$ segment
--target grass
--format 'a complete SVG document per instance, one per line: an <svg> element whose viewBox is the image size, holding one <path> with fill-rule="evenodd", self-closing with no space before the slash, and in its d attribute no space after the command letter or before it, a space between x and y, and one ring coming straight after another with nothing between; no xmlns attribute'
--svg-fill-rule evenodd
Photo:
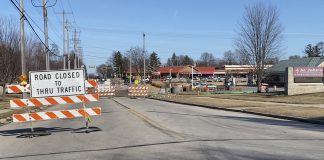
<svg viewBox="0 0 324 160"><path fill-rule="evenodd" d="M300 117L309 119L324 120L324 110L323 108L311 107L286 107L284 108L254 108L244 109L247 111L258 112L271 114L278 115L283 115L293 117Z"/></svg>
<svg viewBox="0 0 324 160"><path fill-rule="evenodd" d="M166 96L158 96L157 98L163 99L171 101L180 102L195 105L202 105L211 107L228 108L238 110L269 114L275 115L295 117L308 119L312 120L323 121L324 123L324 108L320 108L324 101L324 93L317 93L313 94L309 94L292 96L281 95L275 94L244 94L236 95L232 94L224 95L206 95L196 96L190 95ZM316 107L317 104L319 107Z"/></svg>
<svg viewBox="0 0 324 160"><path fill-rule="evenodd" d="M164 82L160 81L153 81L151 85L156 87L159 88L164 88L168 85Z"/></svg>
<svg viewBox="0 0 324 160"><path fill-rule="evenodd" d="M256 93L254 94L217 94L203 95L201 96L206 96L219 99L219 98L224 99L228 99L243 100L250 101L269 102L285 103L294 104L324 104L324 93L316 93L301 95L297 95L289 96L281 94L274 94L260 93Z"/></svg>

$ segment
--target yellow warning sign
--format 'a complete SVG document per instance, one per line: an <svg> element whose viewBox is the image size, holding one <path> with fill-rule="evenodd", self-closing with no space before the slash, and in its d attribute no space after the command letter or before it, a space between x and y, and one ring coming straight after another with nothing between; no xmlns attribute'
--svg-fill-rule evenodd
<svg viewBox="0 0 324 160"><path fill-rule="evenodd" d="M135 85L138 85L139 84L139 80L136 79L135 81Z"/></svg>

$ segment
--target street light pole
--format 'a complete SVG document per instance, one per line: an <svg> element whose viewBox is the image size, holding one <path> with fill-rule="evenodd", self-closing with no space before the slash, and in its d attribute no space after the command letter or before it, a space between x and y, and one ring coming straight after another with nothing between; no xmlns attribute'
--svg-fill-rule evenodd
<svg viewBox="0 0 324 160"><path fill-rule="evenodd" d="M131 57L131 52L130 55L130 59L129 57L130 61L129 59L130 63L129 61L130 65L130 69L129 74L130 72L129 79L130 84L131 86L131 82L132 72L132 68L131 64L132 66Z"/></svg>
<svg viewBox="0 0 324 160"><path fill-rule="evenodd" d="M192 88L193 86L193 68L194 66L192 64Z"/></svg>
<svg viewBox="0 0 324 160"><path fill-rule="evenodd" d="M145 51L145 33L143 33L143 49L144 63L144 84L146 84L145 78L146 74L146 64L145 60L146 62Z"/></svg>
<svg viewBox="0 0 324 160"><path fill-rule="evenodd" d="M171 70L173 69L169 69L169 86L171 89L171 79L172 81Z"/></svg>
<svg viewBox="0 0 324 160"><path fill-rule="evenodd" d="M193 86L193 69L195 66L195 62L192 66L192 88Z"/></svg>

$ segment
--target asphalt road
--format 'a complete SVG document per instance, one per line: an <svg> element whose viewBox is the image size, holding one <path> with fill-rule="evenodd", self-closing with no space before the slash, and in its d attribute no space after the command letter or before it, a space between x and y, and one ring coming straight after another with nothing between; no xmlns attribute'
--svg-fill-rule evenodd
<svg viewBox="0 0 324 160"><path fill-rule="evenodd" d="M59 160L66 159L145 159L184 159L256 159L260 160L267 159L292 159L296 160L313 159L324 160L324 127L316 125L252 115L210 109L170 103L147 99L132 99L124 97L119 97L112 99L102 99L98 102L92 103L91 106L102 106L102 116L93 117L91 125L102 130L89 133L79 132L75 130L84 126L84 119L80 118L76 119L43 121L32 123L37 130L43 129L52 132L52 135L30 138L19 138L20 133L27 130L31 123L13 123L0 127L0 159L22 159L32 160L55 159ZM49 108L52 110L57 110L75 108L81 108L81 105L64 105Z"/></svg>

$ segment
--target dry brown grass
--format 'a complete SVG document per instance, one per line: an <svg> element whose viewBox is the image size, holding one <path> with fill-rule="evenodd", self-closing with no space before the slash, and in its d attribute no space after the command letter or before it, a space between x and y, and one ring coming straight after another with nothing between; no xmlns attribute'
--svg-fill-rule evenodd
<svg viewBox="0 0 324 160"><path fill-rule="evenodd" d="M257 112L270 114L277 115L281 115L293 117L300 117L310 119L324 120L324 110L323 108L309 107L285 107L283 108L254 108L244 109L247 111Z"/></svg>
<svg viewBox="0 0 324 160"><path fill-rule="evenodd" d="M161 81L153 81L151 84L151 85L156 87L159 88L165 88L166 87L166 83Z"/></svg>
<svg viewBox="0 0 324 160"><path fill-rule="evenodd" d="M228 108L232 108L251 107L259 107L263 105L264 107L272 107L279 106L276 104L268 105L264 106L265 105L258 103L260 102L255 102L253 103L245 101L238 101L226 99L219 99L204 97L185 97L181 98L177 97L175 98L168 98L169 100L187 103L195 104L200 105L204 105L220 107Z"/></svg>
<svg viewBox="0 0 324 160"><path fill-rule="evenodd" d="M296 95L292 96L273 94L218 94L209 95L207 96L211 97L226 99L230 99L243 100L250 101L269 102L287 103L292 104L324 104L324 93L312 93L314 94Z"/></svg>
<svg viewBox="0 0 324 160"><path fill-rule="evenodd" d="M247 111L261 113L285 116L296 117L324 121L324 108L320 108L321 105L317 104L323 101L323 97L324 93L314 95L312 94L307 95L291 96L279 96L269 100L265 101L263 100L265 95L221 95L215 96L218 98L206 97L201 97L186 95L166 97L162 97L162 99L196 105L202 105L212 107L225 108L229 108L237 110ZM317 102L307 102L313 100ZM298 102L293 104L291 103L297 101ZM244 101L247 99L249 101ZM224 97L225 99L220 98ZM303 101L308 100L305 102Z"/></svg>

